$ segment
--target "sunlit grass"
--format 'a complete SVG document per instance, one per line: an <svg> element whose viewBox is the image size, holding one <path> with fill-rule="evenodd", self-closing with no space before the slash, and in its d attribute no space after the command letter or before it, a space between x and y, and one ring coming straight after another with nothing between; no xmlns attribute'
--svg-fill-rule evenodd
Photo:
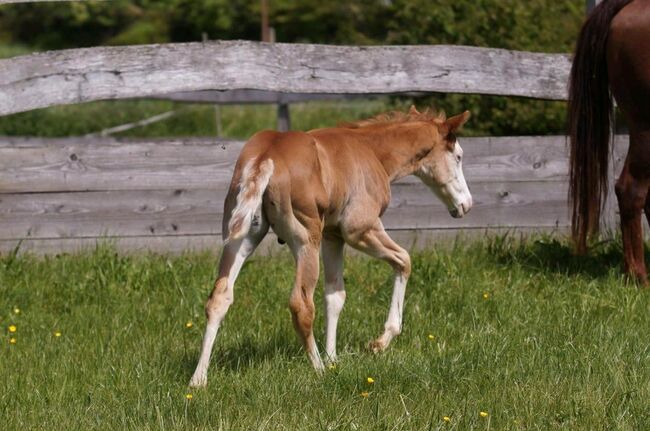
<svg viewBox="0 0 650 431"><path fill-rule="evenodd" d="M650 424L650 347L649 296L620 276L620 247L615 242L602 244L588 257L573 257L565 243L543 237L521 243L503 237L466 246L459 245L413 253L413 274L406 293L404 331L384 354L372 355L365 344L380 333L390 300L390 272L384 264L356 256L347 257L345 274L348 296L339 327L339 363L320 378L312 370L293 332L287 304L294 269L289 254L252 258L243 269L235 291L235 301L218 336L206 390L191 390L186 388L198 355L204 322L203 304L214 279L215 257L209 254L120 256L107 246L84 254L42 258L9 255L0 258L0 413L3 429L369 429L647 429ZM318 290L317 340L323 342L322 292Z"/></svg>

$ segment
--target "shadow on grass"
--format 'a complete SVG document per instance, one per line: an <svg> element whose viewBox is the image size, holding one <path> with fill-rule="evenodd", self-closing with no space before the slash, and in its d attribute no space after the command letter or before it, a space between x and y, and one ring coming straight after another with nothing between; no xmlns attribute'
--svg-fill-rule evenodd
<svg viewBox="0 0 650 431"><path fill-rule="evenodd" d="M565 275L582 275L593 279L605 277L614 269L622 272L623 266L623 252L620 238L593 243L586 255L576 255L568 241L550 237L544 237L526 241L516 239L508 235L491 238L487 245L488 256L500 264L509 265L517 264L524 268L534 271L550 272ZM645 254L646 262L650 261L650 250L646 247Z"/></svg>
<svg viewBox="0 0 650 431"><path fill-rule="evenodd" d="M250 336L234 342L230 341L228 346L219 346L219 338L218 336L212 353L210 368L213 370L218 369L228 372L242 373L251 368L255 368L268 361L286 361L304 354L299 347L299 342L293 333L285 334L278 332L263 340ZM195 369L199 356L199 349L195 355L189 354L176 357L181 377L186 377L188 381Z"/></svg>

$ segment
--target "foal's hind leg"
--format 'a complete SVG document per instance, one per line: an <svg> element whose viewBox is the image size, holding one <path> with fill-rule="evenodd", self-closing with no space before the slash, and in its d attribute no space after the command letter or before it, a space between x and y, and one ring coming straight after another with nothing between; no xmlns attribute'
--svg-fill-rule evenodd
<svg viewBox="0 0 650 431"><path fill-rule="evenodd" d="M320 357L313 333L313 325L315 317L315 311L313 297L319 275L319 254L318 245L310 244L306 244L300 246L292 247L296 261L296 275L294 287L291 294L289 304L295 329L303 345L312 364L317 371L322 371L324 367Z"/></svg>
<svg viewBox="0 0 650 431"><path fill-rule="evenodd" d="M369 347L375 352L383 351L387 348L393 337L400 334L401 330L404 298L406 286L411 270L411 263L409 253L393 241L386 233L380 220L377 220L373 227L359 234L349 236L346 240L351 246L372 256L383 260L390 264L394 271L394 284L390 308L384 327L384 333L375 340L370 343Z"/></svg>
<svg viewBox="0 0 650 431"><path fill-rule="evenodd" d="M229 242L225 245L220 261L219 272L215 285L205 307L207 319L207 325L203 340L201 352L198 364L189 384L193 387L205 386L207 382L207 372L209 365L212 348L220 325L233 301L233 289L235 281L246 259L257 247L268 231L268 225L258 213L259 224L252 227L247 236L242 239Z"/></svg>

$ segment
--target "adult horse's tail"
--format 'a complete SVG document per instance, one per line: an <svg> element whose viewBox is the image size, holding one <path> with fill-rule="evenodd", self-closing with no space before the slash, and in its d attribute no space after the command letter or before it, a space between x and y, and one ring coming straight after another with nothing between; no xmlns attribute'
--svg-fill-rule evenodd
<svg viewBox="0 0 650 431"><path fill-rule="evenodd" d="M632 0L603 0L593 11L583 26L578 40L570 76L569 95L569 131L571 144L569 197L572 203L572 233L578 253L586 252L587 237L599 229L601 211L608 187L608 160L613 104L608 82L607 57L607 41L611 22L617 13Z"/></svg>

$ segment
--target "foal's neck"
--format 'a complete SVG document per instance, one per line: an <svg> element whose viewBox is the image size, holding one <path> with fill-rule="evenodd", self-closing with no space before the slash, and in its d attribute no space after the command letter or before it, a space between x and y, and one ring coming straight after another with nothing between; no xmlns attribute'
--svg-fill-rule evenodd
<svg viewBox="0 0 650 431"><path fill-rule="evenodd" d="M432 126L425 126L420 123L404 123L402 124L393 124L377 127L367 131L373 140L371 147L384 168L391 183L403 177L413 174L418 167L418 163L431 149L434 143Z"/></svg>

